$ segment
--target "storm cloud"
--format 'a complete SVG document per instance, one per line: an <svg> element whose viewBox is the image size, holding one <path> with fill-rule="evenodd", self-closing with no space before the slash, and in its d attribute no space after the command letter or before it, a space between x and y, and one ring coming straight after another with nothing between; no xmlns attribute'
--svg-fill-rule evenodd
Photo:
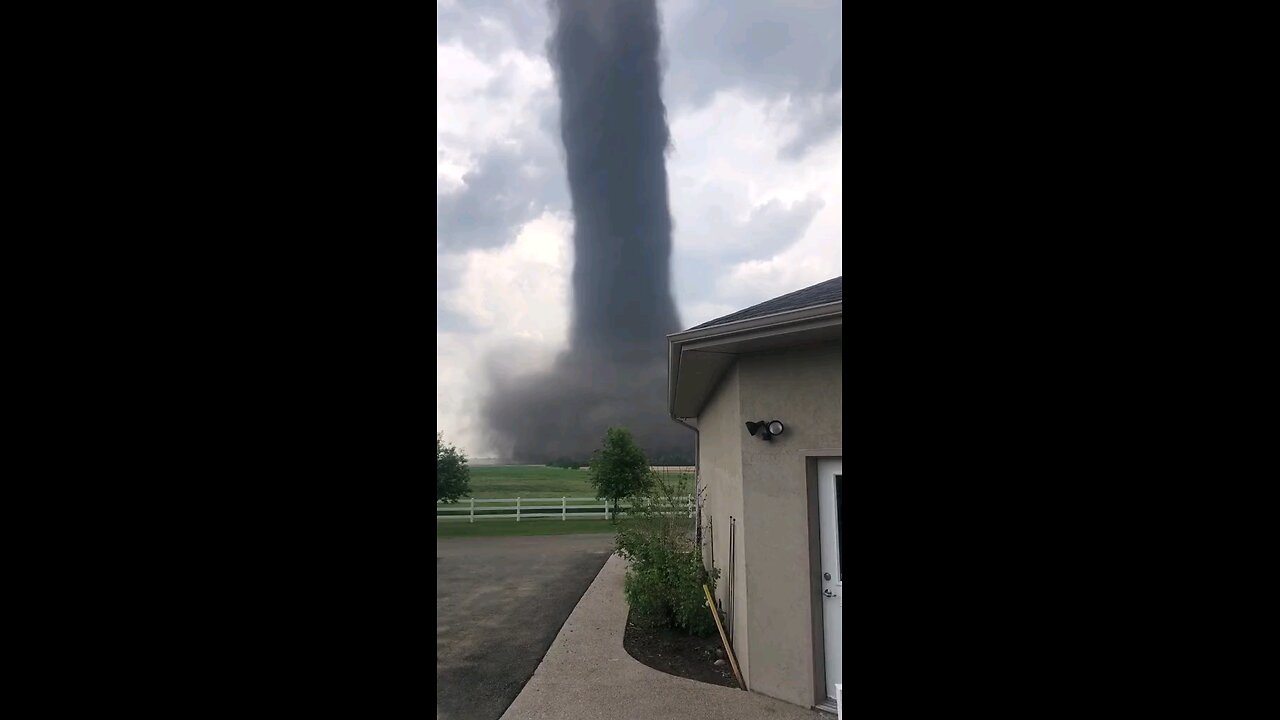
<svg viewBox="0 0 1280 720"><path fill-rule="evenodd" d="M659 0L661 39L652 24L646 29L659 71L661 104L666 116L665 183L670 220L670 280L660 271L644 287L668 286L675 305L668 313L666 293L645 294L623 281L616 296L608 293L613 276L604 270L584 274L584 266L631 265L632 239L583 248L588 235L574 230L591 210L591 198L579 188L570 196L570 144L562 135L575 118L562 116L564 61L576 48L558 45L566 17L543 0L438 0L437 11L437 426L475 458L511 457L517 444L537 450L537 456L580 456L599 442L603 424L623 423L644 437L676 433L673 444L692 456L691 434L666 417L665 318L675 315L685 328L839 274L841 251L841 6L836 0ZM584 14L593 32L627 34L635 19L617 16L616 2L596 11L584 3L566 8ZM578 57L600 65L622 45L577 46ZM635 304L650 309L634 318L641 331L611 320ZM599 117L579 116L577 125L588 130L611 110L594 108ZM584 95L625 92L603 86ZM613 60L614 73L636 69ZM638 9L654 19L653 2ZM642 254L662 253L658 242ZM622 206L617 217L640 211ZM611 230L608 214L597 227ZM583 308L594 289L598 301Z"/></svg>
<svg viewBox="0 0 1280 720"><path fill-rule="evenodd" d="M556 22L548 47L560 99L560 127L574 218L573 242L572 305L569 346L549 373L513 377L494 372L493 391L486 409L495 445L511 459L538 462L564 456L585 460L612 424L626 426L650 455L692 455L692 433L671 421L666 412L666 335L681 329L670 287L671 221L665 160L670 138L661 92L659 17L654 0L559 0L550 5Z"/></svg>

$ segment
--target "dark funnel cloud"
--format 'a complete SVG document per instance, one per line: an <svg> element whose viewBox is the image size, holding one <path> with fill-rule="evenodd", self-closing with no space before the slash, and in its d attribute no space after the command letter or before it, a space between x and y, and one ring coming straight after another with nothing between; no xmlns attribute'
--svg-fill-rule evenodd
<svg viewBox="0 0 1280 720"><path fill-rule="evenodd" d="M556 23L547 50L557 77L561 108L561 132L575 219L572 321L569 346L548 374L515 376L495 370L486 413L495 444L511 460L542 462L558 458L587 459L610 425L627 426L651 458L692 458L693 435L670 419L666 411L666 334L679 330L679 321L670 288L671 222L664 157L670 140L660 89L658 12L654 0L556 0L550 6Z"/></svg>

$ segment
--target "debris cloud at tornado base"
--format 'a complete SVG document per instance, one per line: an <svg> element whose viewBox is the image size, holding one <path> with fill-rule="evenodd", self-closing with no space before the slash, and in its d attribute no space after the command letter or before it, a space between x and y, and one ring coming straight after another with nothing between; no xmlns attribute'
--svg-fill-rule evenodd
<svg viewBox="0 0 1280 720"><path fill-rule="evenodd" d="M553 0L550 6L555 22L547 51L556 76L561 106L561 131L574 217L571 327L569 345L546 374L517 375L491 370L492 392L485 406L486 421L499 454L521 462L547 462L561 457L584 461L598 447L608 426L625 425L650 457L692 459L693 436L667 416L667 351L665 335L681 329L670 287L671 230L665 158L670 139L661 93L659 18L655 0Z"/></svg>

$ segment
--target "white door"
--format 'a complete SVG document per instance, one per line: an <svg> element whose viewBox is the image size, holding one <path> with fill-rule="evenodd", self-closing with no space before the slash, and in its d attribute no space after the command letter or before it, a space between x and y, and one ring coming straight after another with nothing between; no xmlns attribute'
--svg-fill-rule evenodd
<svg viewBox="0 0 1280 720"><path fill-rule="evenodd" d="M827 695L834 701L837 695L835 685L842 682L842 586L841 553L842 514L841 510L842 490L842 459L819 460L818 466L821 567L820 587L823 594L822 598Z"/></svg>

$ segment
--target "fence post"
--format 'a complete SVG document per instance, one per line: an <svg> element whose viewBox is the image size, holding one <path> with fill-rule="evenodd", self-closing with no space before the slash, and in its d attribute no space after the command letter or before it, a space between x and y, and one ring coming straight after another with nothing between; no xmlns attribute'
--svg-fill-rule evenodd
<svg viewBox="0 0 1280 720"><path fill-rule="evenodd" d="M567 518L567 497L562 495L562 521L565 521Z"/></svg>
<svg viewBox="0 0 1280 720"><path fill-rule="evenodd" d="M469 522L474 524L474 496L470 500L470 518Z"/></svg>
<svg viewBox="0 0 1280 720"><path fill-rule="evenodd" d="M608 519L608 498L605 498L604 503L604 511L603 515L605 519Z"/></svg>
<svg viewBox="0 0 1280 720"><path fill-rule="evenodd" d="M517 504L516 511L517 509L516 518L516 522L520 522L520 498L518 497L516 498Z"/></svg>

